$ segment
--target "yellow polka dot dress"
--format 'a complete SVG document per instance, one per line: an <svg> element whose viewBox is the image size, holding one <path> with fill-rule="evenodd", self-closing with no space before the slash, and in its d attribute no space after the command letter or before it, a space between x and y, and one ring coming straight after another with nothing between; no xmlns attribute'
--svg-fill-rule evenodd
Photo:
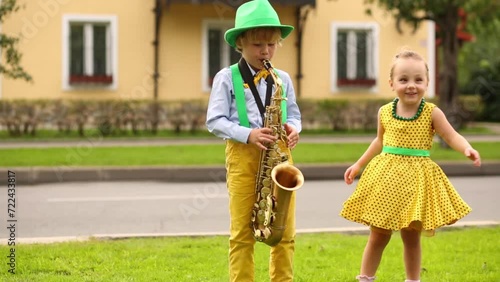
<svg viewBox="0 0 500 282"><path fill-rule="evenodd" d="M469 213L471 209L462 199L456 191L440 167L428 157L403 155L391 153L387 153L383 151L369 162L362 174L354 192L345 202L341 211L341 215L348 220L379 228L390 230L400 230L408 227L431 233L435 229L442 226L452 224ZM383 142L384 146L425 150L431 150L435 131L432 126L431 114L435 105L426 102L419 117L413 120L401 120L392 116L393 102L383 106L381 110L381 122L384 129Z"/></svg>

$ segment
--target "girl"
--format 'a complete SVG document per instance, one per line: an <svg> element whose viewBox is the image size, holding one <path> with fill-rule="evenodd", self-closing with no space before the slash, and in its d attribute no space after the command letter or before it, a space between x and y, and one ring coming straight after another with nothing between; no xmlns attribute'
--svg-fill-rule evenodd
<svg viewBox="0 0 500 282"><path fill-rule="evenodd" d="M376 137L358 161L347 169L344 175L345 182L350 185L361 169L368 163L354 192L343 205L341 216L349 220L370 226L370 235L363 254L360 273L356 278L360 281L373 281L384 250L390 239L392 231L401 231L404 248L404 260L407 282L420 281L421 255L420 236L422 231L431 235L435 229L442 226L452 224L469 213L471 209L460 197L439 166L429 158L435 132L439 134L450 147L472 160L475 166L481 166L480 154L468 143L466 139L454 130L441 110L433 104L426 102L423 97L429 84L429 75L428 66L420 55L411 51L404 51L396 55L391 69L389 82L392 89L398 97L392 102L381 107L378 114L378 128Z"/></svg>

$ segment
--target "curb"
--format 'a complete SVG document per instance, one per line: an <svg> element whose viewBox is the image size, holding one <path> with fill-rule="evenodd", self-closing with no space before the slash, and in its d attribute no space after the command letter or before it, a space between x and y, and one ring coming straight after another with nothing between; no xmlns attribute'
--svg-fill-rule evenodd
<svg viewBox="0 0 500 282"><path fill-rule="evenodd" d="M229 236L229 231L221 231L219 232L201 232L179 233L156 233L134 234L99 234L87 236L72 236L50 237L26 238L20 238L16 239L16 243L25 244L47 244L67 242L83 242L92 240L105 241L135 239L147 239L171 237L196 237L219 236ZM346 227L326 228L304 229L296 229L297 234L333 233L352 235L365 235L369 234L369 228L365 226L361 226L359 227ZM500 225L500 222L494 221L465 221L463 222L458 222L452 225L442 227L438 230L444 231L468 228L472 227L485 228L496 227ZM0 245L7 245L7 239L0 239Z"/></svg>
<svg viewBox="0 0 500 282"><path fill-rule="evenodd" d="M9 170L16 173L16 180L18 185L32 185L46 183L79 182L122 181L155 181L178 182L225 182L226 172L224 166L171 167L159 166L146 167L142 166L140 167L56 167L4 168L5 171ZM473 167L470 162L463 163L461 162L437 162L443 170L447 176L500 176L500 162L484 162L481 167ZM302 172L306 180L342 180L345 170L351 164L298 164L297 166ZM6 183L7 179L7 173L0 173L0 181Z"/></svg>

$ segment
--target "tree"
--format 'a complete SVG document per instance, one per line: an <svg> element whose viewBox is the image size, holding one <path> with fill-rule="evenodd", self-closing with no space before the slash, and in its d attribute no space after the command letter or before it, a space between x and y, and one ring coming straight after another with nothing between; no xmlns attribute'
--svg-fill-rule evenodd
<svg viewBox="0 0 500 282"><path fill-rule="evenodd" d="M496 65L500 63L500 58L498 55L500 52L500 41L495 39L495 35L500 32L500 12L497 18L486 23L481 22L480 19L468 19L468 30L474 35L475 39L473 42L466 44L461 48L458 60L459 70L459 82L461 93L466 94L478 94L472 89L468 89L467 85L471 82L473 74L484 69L484 68Z"/></svg>
<svg viewBox="0 0 500 282"><path fill-rule="evenodd" d="M32 77L26 72L20 64L21 59L22 55L17 49L17 45L19 41L19 37L8 35L0 32L0 48L3 59L0 63L0 73L9 78L16 79L23 79L27 81L32 81ZM17 2L17 0L0 0L0 26L9 14L16 12L20 7Z"/></svg>
<svg viewBox="0 0 500 282"><path fill-rule="evenodd" d="M500 14L497 18L485 23L477 18L469 19L468 24L469 30L473 33L476 39L469 44L464 45L460 52L459 59L459 82L461 94L467 95L468 94L479 95L483 102L480 109L478 118L482 121L500 122L500 58L498 55L500 52L500 41L496 40L492 40L500 30Z"/></svg>
<svg viewBox="0 0 500 282"><path fill-rule="evenodd" d="M462 7L468 16L485 22L498 16L500 8L500 1L482 0L364 0L369 4L377 3L392 14L396 20L396 28L402 33L401 24L404 22L410 24L416 30L421 22L428 20L434 21L438 29L437 36L440 40L441 44L441 53L442 57L439 76L438 86L439 104L455 129L459 129L462 125L461 112L458 103L458 73L457 60L460 47L460 43L457 33L457 29L460 23L459 11Z"/></svg>

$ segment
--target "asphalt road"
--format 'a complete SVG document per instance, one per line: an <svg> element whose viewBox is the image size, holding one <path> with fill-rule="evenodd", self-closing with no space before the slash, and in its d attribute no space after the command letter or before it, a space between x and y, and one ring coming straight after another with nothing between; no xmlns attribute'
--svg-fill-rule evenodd
<svg viewBox="0 0 500 282"><path fill-rule="evenodd" d="M103 237L116 237L200 235L227 234L229 217L227 194L224 182L186 183L142 182L78 182L33 185L17 187L15 215L16 223L16 239L21 242L48 242L68 240L86 239L90 236ZM307 181L297 193L297 232L344 231L366 231L367 227L346 221L338 215L343 201L349 196L355 186L347 186L343 181ZM471 225L498 224L500 220L500 211L497 204L500 193L500 176L482 176L480 177L451 177L450 179L464 199L472 206L473 212L460 221L459 225ZM8 227L6 216L8 199L7 187L1 187L0 192L0 207L2 223ZM6 227L0 230L0 241L4 242L8 236Z"/></svg>

